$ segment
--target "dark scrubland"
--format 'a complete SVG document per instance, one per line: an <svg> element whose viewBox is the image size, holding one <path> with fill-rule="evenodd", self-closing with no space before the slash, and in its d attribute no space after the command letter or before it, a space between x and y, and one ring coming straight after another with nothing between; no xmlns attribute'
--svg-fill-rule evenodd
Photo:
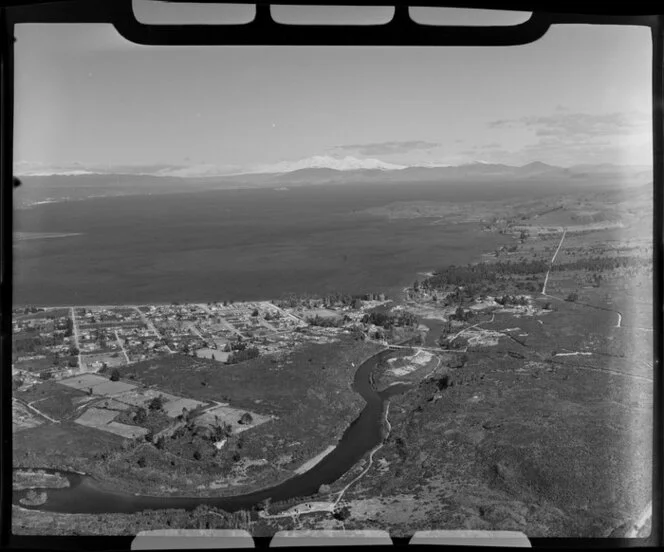
<svg viewBox="0 0 664 552"><path fill-rule="evenodd" d="M544 326L524 318L511 321L531 333L527 339L531 352L505 339L488 354L469 351L467 365L435 374L406 393L391 398L389 414L392 432L374 459L374 467L345 497L351 501L351 517L345 523L346 529L367 527L387 529L404 537L420 527L454 529L521 530L531 537L561 536L606 536L626 519L634 519L647 502L650 492L652 429L652 383L622 375L586 369L607 365L584 357L567 357L559 363L551 362L551 354L558 346L580 347L606 332L618 340L623 339L599 316L587 327L588 317L559 312L543 316ZM610 361L611 369L628 375L632 370L630 360L617 356ZM367 510L361 505L378 496L382 505ZM350 481L352 473L334 486ZM552 343L551 335L561 336ZM517 351L525 358L513 357Z"/></svg>

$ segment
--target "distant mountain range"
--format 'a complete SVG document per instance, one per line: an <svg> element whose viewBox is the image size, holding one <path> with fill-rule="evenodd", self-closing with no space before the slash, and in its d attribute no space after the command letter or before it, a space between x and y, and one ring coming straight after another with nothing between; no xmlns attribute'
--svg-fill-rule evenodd
<svg viewBox="0 0 664 552"><path fill-rule="evenodd" d="M338 158L327 156L315 156L293 162L282 162L271 165L264 165L248 170L211 165L123 167L86 167L79 164L70 167L50 168L41 167L35 168L16 167L17 176L65 176L122 175L185 178L212 178L232 181L265 182L270 180L276 182L300 182L304 180L323 181L365 181L377 178L384 181L419 180L432 180L470 176L474 177L489 176L507 176L521 178L545 175L554 176L572 176L584 174L630 174L651 172L652 168L645 166L625 166L609 164L581 165L565 168L536 161L523 166L478 162L456 165L431 164L409 166L384 162L378 159L366 158L361 159L349 156Z"/></svg>
<svg viewBox="0 0 664 552"><path fill-rule="evenodd" d="M339 169L328 167L309 167L286 172L271 172L225 176L222 180L229 182L242 183L292 185L312 184L388 182L436 182L496 179L516 179L521 180L547 178L556 180L582 178L588 176L632 176L642 178L652 178L652 171L651 167L608 165L582 165L566 168L535 161L523 166L516 166L475 162L456 166L413 166L396 169L376 168Z"/></svg>
<svg viewBox="0 0 664 552"><path fill-rule="evenodd" d="M454 166L414 166L404 167L375 160L360 160L348 157L341 159L322 156L294 163L265 167L260 171L236 174L215 175L211 166L170 168L159 166L146 167L140 171L132 172L124 167L118 167L117 172L95 172L80 166L55 172L41 170L19 176L27 185L18 188L14 194L16 208L22 208L40 204L115 196L178 193L184 190L195 191L246 188L275 188L282 189L312 185L441 183L472 185L529 182L564 184L570 186L594 186L613 183L622 186L630 184L645 184L652 181L652 168L644 166L625 166L608 164L580 165L567 168L536 162L521 166L477 162Z"/></svg>

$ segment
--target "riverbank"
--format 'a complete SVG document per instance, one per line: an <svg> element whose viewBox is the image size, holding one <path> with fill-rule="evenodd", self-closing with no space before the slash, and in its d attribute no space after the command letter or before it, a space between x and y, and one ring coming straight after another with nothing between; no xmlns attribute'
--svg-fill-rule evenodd
<svg viewBox="0 0 664 552"><path fill-rule="evenodd" d="M64 488L69 486L69 480L60 474L54 473L48 473L43 470L37 470L25 469L27 470L15 471L13 475L12 489L19 490L53 488Z"/></svg>
<svg viewBox="0 0 664 552"><path fill-rule="evenodd" d="M294 470L294 473L299 474L305 473L311 469L321 461L328 455L336 448L334 445L329 445L326 449L316 456L312 458L306 462L298 468Z"/></svg>

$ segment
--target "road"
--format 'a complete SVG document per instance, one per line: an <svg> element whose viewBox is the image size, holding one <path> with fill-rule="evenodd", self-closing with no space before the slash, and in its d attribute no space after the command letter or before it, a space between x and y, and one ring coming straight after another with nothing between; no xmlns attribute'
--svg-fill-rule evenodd
<svg viewBox="0 0 664 552"><path fill-rule="evenodd" d="M568 229L564 228L561 239L555 252L550 262L550 266L546 274L541 293L543 296L561 301L566 301L565 299L547 294L546 289L550 273L556 258L561 248ZM615 313L618 317L616 327L621 329L622 325L622 314L618 311L604 307L579 302L575 302L575 304L588 307Z"/></svg>
<svg viewBox="0 0 664 552"><path fill-rule="evenodd" d="M141 320L154 334L161 342L164 338L161 336L153 322L143 313L142 313L138 307L134 306L130 308L132 308L138 313L141 318ZM170 347L166 343L166 347L169 353L172 354L174 353Z"/></svg>
<svg viewBox="0 0 664 552"><path fill-rule="evenodd" d="M35 403L44 400L49 397L45 397L47 398L35 400L30 403L26 403L18 399L14 398L12 400L24 406L37 414L53 423L60 423L60 421L54 419L32 406Z"/></svg>
<svg viewBox="0 0 664 552"><path fill-rule="evenodd" d="M563 242L565 238L567 229L564 227L562 236L557 248L550 262L549 268L547 271L541 293L546 296L546 287L551 269L560 250L562 246Z"/></svg>
<svg viewBox="0 0 664 552"><path fill-rule="evenodd" d="M120 347L125 357L127 365L128 364L130 364L130 361L126 351L122 342L118 335L117 330L114 332L118 344Z"/></svg>
<svg viewBox="0 0 664 552"><path fill-rule="evenodd" d="M469 330L477 327L481 324L486 323L492 323L495 319L495 314L492 314L492 318L490 321L486 321L480 322L476 324L463 329L450 339L449 344L465 332Z"/></svg>
<svg viewBox="0 0 664 552"><path fill-rule="evenodd" d="M243 339L247 339L248 338L244 335L221 315L218 313L214 313L204 304L195 304L199 307L204 310L209 314L213 316L219 316L221 322L227 329ZM199 335L203 340L202 336Z"/></svg>
<svg viewBox="0 0 664 552"><path fill-rule="evenodd" d="M262 304L264 308L269 309L275 309L282 314L281 315L294 321L300 323L304 324L305 326L309 326L309 323L305 320L292 313L289 312L269 302L263 302Z"/></svg>
<svg viewBox="0 0 664 552"><path fill-rule="evenodd" d="M191 329L202 341L206 341L206 340L202 335L196 326L194 322L191 322L189 325L189 329Z"/></svg>
<svg viewBox="0 0 664 552"><path fill-rule="evenodd" d="M83 365L81 353L81 349L79 341L78 326L77 321L75 315L75 311L74 307L70 307L70 313L72 320L73 332L74 342L75 346L78 351L77 359L79 370L83 371L85 367Z"/></svg>

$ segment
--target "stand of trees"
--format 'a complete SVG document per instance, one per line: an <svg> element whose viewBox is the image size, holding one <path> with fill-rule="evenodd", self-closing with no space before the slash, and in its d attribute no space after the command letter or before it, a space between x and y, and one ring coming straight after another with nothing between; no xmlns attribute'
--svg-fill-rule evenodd
<svg viewBox="0 0 664 552"><path fill-rule="evenodd" d="M325 317L317 315L316 316L307 318L307 322L312 325L322 327L339 327L343 324L343 320L338 317Z"/></svg>
<svg viewBox="0 0 664 552"><path fill-rule="evenodd" d="M418 325L418 320L416 316L410 312L404 311L392 314L376 311L367 314L362 318L362 322L366 324L373 324L377 326L380 326L387 330L393 327L414 326Z"/></svg>
<svg viewBox="0 0 664 552"><path fill-rule="evenodd" d="M432 276L414 284L419 289L430 291L440 290L455 286L463 286L464 290L472 290L474 285L478 286L494 283L514 275L534 276L545 273L550 267L552 271L583 270L597 272L622 268L636 268L652 265L652 259L648 257L640 257L618 256L613 257L601 256L595 256L576 259L562 263L557 263L552 266L545 260L533 260L503 261L492 263L485 262L463 266L452 265L437 271ZM535 281L521 283L524 288L530 287L537 289Z"/></svg>
<svg viewBox="0 0 664 552"><path fill-rule="evenodd" d="M279 300L272 302L277 306L283 308L294 308L304 306L309 308L322 307L336 307L351 306L356 309L361 306L361 301L372 301L387 300L387 296L383 293L347 294L348 293L334 292L323 296L311 294L290 294L285 296Z"/></svg>
<svg viewBox="0 0 664 552"><path fill-rule="evenodd" d="M259 352L258 348L254 347L246 348L242 350L234 352L229 356L226 362L228 364L234 364L238 363L258 357L260 353Z"/></svg>
<svg viewBox="0 0 664 552"><path fill-rule="evenodd" d="M524 306L528 305L528 301L524 296L503 295L502 297L494 299L497 303L504 306L513 305Z"/></svg>

